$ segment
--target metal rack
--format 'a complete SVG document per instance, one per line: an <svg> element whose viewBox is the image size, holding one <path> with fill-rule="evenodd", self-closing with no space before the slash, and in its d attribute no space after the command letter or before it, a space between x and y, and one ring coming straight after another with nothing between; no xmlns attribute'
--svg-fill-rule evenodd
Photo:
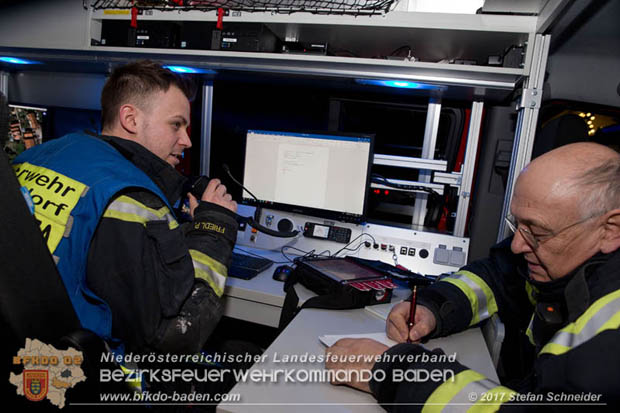
<svg viewBox="0 0 620 413"><path fill-rule="evenodd" d="M285 13L306 12L320 14L351 14L355 15L366 14L381 14L387 12L397 0L184 0L96 0L90 6L95 10L118 9L125 9L136 8L142 10L181 11L210 11L220 9L234 10L252 12L264 12Z"/></svg>

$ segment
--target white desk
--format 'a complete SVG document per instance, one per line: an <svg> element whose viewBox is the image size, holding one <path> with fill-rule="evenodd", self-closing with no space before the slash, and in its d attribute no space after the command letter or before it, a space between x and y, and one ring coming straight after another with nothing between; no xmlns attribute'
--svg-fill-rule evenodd
<svg viewBox="0 0 620 413"><path fill-rule="evenodd" d="M271 267L250 280L245 280L228 276L224 292L225 300L224 315L235 318L273 327L278 327L281 310L284 300L283 282L278 282L271 278L276 267L283 264L273 264ZM278 263L286 260L280 252L261 250L245 247L235 250L243 255L247 250Z"/></svg>
<svg viewBox="0 0 620 413"><path fill-rule="evenodd" d="M282 307L284 302L285 294L283 290L284 282L273 280L272 276L275 268L281 265L287 265L283 262L287 259L279 252L244 247L235 251L242 254L255 253L262 257L270 259L275 262L271 267L249 280L240 279L228 276L224 292L225 297L224 308L224 315L234 318L272 327L278 327ZM295 288L299 298L299 306L307 299L316 295L298 283ZM286 253L291 257L296 257L296 255ZM293 264L289 262L288 266Z"/></svg>
<svg viewBox="0 0 620 413"><path fill-rule="evenodd" d="M248 380L236 385L230 393L241 393L241 402L218 405L217 412L277 412L326 410L332 412L384 412L371 395L343 386L334 386L326 382L263 382ZM324 354L325 348L318 340L318 336L328 334L352 334L385 331L385 321L363 309L351 310L328 310L306 309L301 311L265 352L266 358L264 363L255 364L251 370L324 370L324 363L286 363L281 360L285 356L306 354L319 356ZM273 269L280 264L274 265L251 280L245 280L229 277L226 286L225 315L277 328L284 299L283 283L272 280ZM442 347L447 354L457 353L458 361L492 379L498 379L480 329L472 329L443 340ZM255 252L276 262L285 260L279 252L256 250L244 246L243 250ZM305 300L308 290L302 287L297 289L301 301ZM394 297L392 303L397 302L399 297ZM432 347L432 340L427 346Z"/></svg>
<svg viewBox="0 0 620 413"><path fill-rule="evenodd" d="M253 381L249 380L237 384L230 392L242 395L239 403L222 404L217 407L217 412L274 412L307 411L352 412L380 412L384 411L370 394L342 386L334 386L326 382L269 382ZM372 315L364 309L335 311L331 310L305 309L299 314L267 350L265 362L255 364L251 370L266 371L278 369L283 370L324 370L324 363L286 363L281 360L286 356L307 354L312 355L324 355L325 348L318 340L318 335L329 334L348 334L384 331L386 322ZM457 353L457 360L492 379L498 380L481 333L479 329L471 329L445 339L442 347L447 354ZM431 341L426 345L432 348L433 342Z"/></svg>

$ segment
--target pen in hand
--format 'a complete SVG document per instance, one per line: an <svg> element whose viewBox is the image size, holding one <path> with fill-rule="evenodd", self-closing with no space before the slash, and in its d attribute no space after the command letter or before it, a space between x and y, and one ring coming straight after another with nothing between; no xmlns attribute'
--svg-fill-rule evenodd
<svg viewBox="0 0 620 413"><path fill-rule="evenodd" d="M411 302L410 309L408 324L408 330L407 343L411 343L410 334L412 328L413 328L414 324L416 308L417 285L414 285L412 291L412 298Z"/></svg>

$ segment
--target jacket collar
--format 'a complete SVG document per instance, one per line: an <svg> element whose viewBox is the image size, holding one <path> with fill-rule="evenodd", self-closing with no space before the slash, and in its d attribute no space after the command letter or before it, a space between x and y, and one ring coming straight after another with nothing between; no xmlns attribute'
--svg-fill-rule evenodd
<svg viewBox="0 0 620 413"><path fill-rule="evenodd" d="M528 281L536 290L535 297L537 302L558 303L564 311L564 319L570 323L580 316L589 306L595 300L611 292L620 288L620 281L618 271L620 267L620 249L608 254L598 253L568 275L550 282L541 282L529 279L523 266L519 266L519 273L528 279Z"/></svg>
<svg viewBox="0 0 620 413"><path fill-rule="evenodd" d="M182 195L182 189L187 179L169 164L155 155L147 149L136 142L113 136L103 135L99 135L86 130L87 134L98 138L106 142L112 146L128 160L147 175L162 191L167 198L171 205L175 205Z"/></svg>

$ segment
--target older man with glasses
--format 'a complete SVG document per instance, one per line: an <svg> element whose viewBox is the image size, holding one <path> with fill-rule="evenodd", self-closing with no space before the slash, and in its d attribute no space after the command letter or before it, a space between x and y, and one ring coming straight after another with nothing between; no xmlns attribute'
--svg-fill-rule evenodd
<svg viewBox="0 0 620 413"><path fill-rule="evenodd" d="M326 351L339 355L378 354L415 356L430 352L421 346L404 342L449 335L475 325L495 314L505 323L506 331L499 372L503 384L496 383L457 362L419 362L420 357L411 357L412 363L388 356L377 363L328 363L327 367L337 369L381 369L387 373L384 381L334 383L348 385L372 393L389 411L492 411L508 409L525 410L564 410L570 407L592 409L599 408L618 409L620 401L620 155L607 147L591 143L577 143L558 148L534 160L521 173L516 183L509 216L504 219L515 234L491 249L489 258L471 263L418 294L414 328L409 330L407 323L411 302L397 304L388 317L387 332L392 339L402 343L390 348L371 340L341 340ZM448 369L454 372L454 379L441 383L430 381L420 383L398 382L391 373L395 369Z"/></svg>

